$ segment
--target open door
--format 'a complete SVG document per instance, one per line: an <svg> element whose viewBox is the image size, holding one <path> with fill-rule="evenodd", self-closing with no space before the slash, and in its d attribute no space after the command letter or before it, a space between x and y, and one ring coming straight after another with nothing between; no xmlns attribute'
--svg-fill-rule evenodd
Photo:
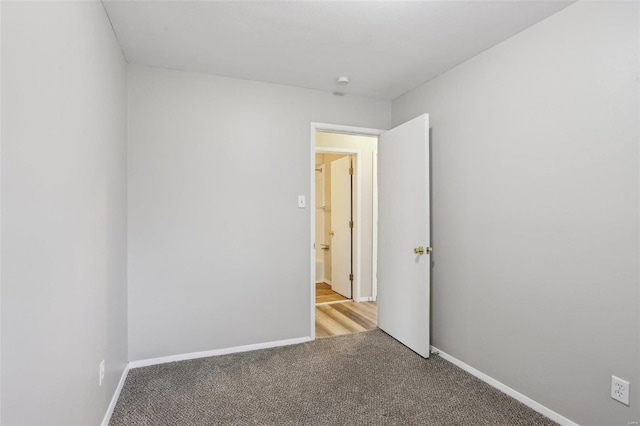
<svg viewBox="0 0 640 426"><path fill-rule="evenodd" d="M429 355L430 339L430 261L431 246L430 242L429 171L429 118L425 114L384 133L379 137L378 156L378 236L378 327L426 359Z"/></svg>
<svg viewBox="0 0 640 426"><path fill-rule="evenodd" d="M331 289L347 298L352 298L351 276L352 272L352 229L350 225L352 218L352 184L350 171L351 167L351 158L347 156L330 162L331 178L331 241L330 245L331 259Z"/></svg>

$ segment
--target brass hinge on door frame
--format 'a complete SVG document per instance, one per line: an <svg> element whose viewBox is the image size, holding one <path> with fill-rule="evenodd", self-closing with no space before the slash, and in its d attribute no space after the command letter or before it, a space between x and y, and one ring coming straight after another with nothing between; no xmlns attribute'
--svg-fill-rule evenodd
<svg viewBox="0 0 640 426"><path fill-rule="evenodd" d="M355 223L351 220L350 222L349 220L349 228L353 228L354 224Z"/></svg>
<svg viewBox="0 0 640 426"><path fill-rule="evenodd" d="M349 170L349 175L353 175L353 171L354 171L353 167L350 167Z"/></svg>
<svg viewBox="0 0 640 426"><path fill-rule="evenodd" d="M350 273L349 276L349 281L353 281L354 278L352 273Z"/></svg>

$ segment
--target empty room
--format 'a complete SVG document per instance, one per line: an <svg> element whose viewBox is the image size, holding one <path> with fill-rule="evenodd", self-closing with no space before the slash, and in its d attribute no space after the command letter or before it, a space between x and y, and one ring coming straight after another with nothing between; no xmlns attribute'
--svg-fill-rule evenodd
<svg viewBox="0 0 640 426"><path fill-rule="evenodd" d="M638 426L640 417L640 1L390 1L0 0L0 425L489 425Z"/></svg>

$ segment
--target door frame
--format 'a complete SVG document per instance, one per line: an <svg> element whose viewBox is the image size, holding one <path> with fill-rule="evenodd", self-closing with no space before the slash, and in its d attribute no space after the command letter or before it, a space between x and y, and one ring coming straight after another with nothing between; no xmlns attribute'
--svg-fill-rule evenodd
<svg viewBox="0 0 640 426"><path fill-rule="evenodd" d="M377 260L378 246L378 169L378 154L376 150L373 156L373 162L372 167L373 177L372 199L373 207L373 222L372 245L372 253L374 253L376 257L372 263L372 275L373 279L372 288L372 297L373 301L377 301L377 294L378 290L377 279L377 266L378 258Z"/></svg>
<svg viewBox="0 0 640 426"><path fill-rule="evenodd" d="M315 341L315 293L316 283L315 278L316 274L315 261L315 215L316 211L315 198L315 158L316 152L354 155L356 164L355 177L356 182L355 219L355 237L352 243L355 249L354 288L352 296L355 302L360 302L361 254L361 243L362 235L361 231L362 191L360 187L362 180L362 161L363 151L355 148L316 148L316 131L361 136L379 136L387 130L311 122L310 129L310 148L309 169L310 195L309 199L310 215L310 251L309 255L310 275L310 339ZM374 211L373 230L373 253L377 253L377 172L374 167L373 174L373 207ZM377 283L376 270L377 256L374 256L372 264L373 296L377 294ZM373 166L377 165L377 159L374 154L374 162Z"/></svg>

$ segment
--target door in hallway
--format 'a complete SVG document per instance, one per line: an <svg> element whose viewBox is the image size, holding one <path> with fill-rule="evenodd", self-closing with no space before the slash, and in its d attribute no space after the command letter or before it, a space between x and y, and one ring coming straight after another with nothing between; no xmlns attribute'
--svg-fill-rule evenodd
<svg viewBox="0 0 640 426"><path fill-rule="evenodd" d="M331 259L331 286L334 291L348 298L352 298L352 282L350 278L352 273L352 229L350 225L352 218L352 192L351 157L347 156L331 162L331 194L330 198L331 218L331 241L330 245Z"/></svg>

